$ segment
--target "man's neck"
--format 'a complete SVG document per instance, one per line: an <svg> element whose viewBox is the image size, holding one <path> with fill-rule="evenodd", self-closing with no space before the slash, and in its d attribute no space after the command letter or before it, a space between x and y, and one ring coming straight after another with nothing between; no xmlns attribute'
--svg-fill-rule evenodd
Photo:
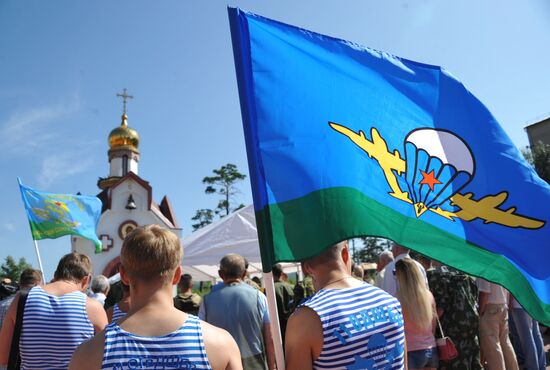
<svg viewBox="0 0 550 370"><path fill-rule="evenodd" d="M228 278L224 280L224 284L227 285L234 284L238 284L243 282L243 280L238 278Z"/></svg>
<svg viewBox="0 0 550 370"><path fill-rule="evenodd" d="M352 277L348 272L343 269L336 269L332 270L325 274L320 274L316 277L316 281L314 283L316 290L326 289L330 289L343 288L352 286L352 280L357 280L352 278Z"/></svg>
<svg viewBox="0 0 550 370"><path fill-rule="evenodd" d="M147 306L173 306L172 291L172 287L167 285L158 286L158 284L144 285L140 284L132 287L130 296L132 301L132 311L135 312Z"/></svg>

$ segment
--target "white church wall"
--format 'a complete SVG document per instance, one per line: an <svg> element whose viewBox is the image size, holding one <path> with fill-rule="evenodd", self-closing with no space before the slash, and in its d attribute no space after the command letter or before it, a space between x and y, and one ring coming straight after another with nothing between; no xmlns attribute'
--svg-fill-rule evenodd
<svg viewBox="0 0 550 370"><path fill-rule="evenodd" d="M121 229L131 228L131 223L139 226L150 224L157 224L170 229L170 224L168 224L152 210L148 210L148 192L138 183L130 179L113 189L111 195L112 202L111 209L105 211L100 218L97 229L97 234L104 244L104 248L109 248L96 255L93 243L85 239L78 237L72 237L72 243L73 251L86 254L91 258L93 266L94 275L101 274L107 265L120 254L124 233ZM125 208L130 194L131 193L137 208L134 210L128 210ZM181 237L181 229L171 229L180 237Z"/></svg>
<svg viewBox="0 0 550 370"><path fill-rule="evenodd" d="M110 164L110 176L116 176L121 177L122 175L122 158L118 157L116 157L111 159Z"/></svg>
<svg viewBox="0 0 550 370"><path fill-rule="evenodd" d="M137 176L138 172L138 162L136 160L132 159L130 159L129 162L129 166L128 170L131 172L135 173Z"/></svg>

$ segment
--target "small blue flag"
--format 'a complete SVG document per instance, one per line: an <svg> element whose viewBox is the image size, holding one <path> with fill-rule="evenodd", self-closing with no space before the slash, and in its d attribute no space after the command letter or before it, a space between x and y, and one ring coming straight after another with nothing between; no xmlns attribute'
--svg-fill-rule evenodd
<svg viewBox="0 0 550 370"><path fill-rule="evenodd" d="M51 239L66 235L76 235L91 240L95 245L95 249L96 253L100 253L102 249L102 242L97 238L96 231L97 225L101 213L102 205L101 201L95 196L72 195L47 193L35 190L22 184L19 178L18 180L23 201L28 218L33 239L37 240L50 238Z"/></svg>

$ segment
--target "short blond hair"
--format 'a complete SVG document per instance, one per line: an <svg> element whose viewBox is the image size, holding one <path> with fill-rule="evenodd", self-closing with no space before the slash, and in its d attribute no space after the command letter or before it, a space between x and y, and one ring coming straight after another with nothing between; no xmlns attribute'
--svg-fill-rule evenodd
<svg viewBox="0 0 550 370"><path fill-rule="evenodd" d="M63 280L67 281L78 282L88 276L92 274L92 264L90 259L87 255L73 252L63 256L60 260L54 274L54 281Z"/></svg>
<svg viewBox="0 0 550 370"><path fill-rule="evenodd" d="M349 241L345 240L333 245L317 255L303 262L308 262L312 265L323 265L329 263L338 261L340 257L341 253L344 248L348 246L348 242Z"/></svg>
<svg viewBox="0 0 550 370"><path fill-rule="evenodd" d="M181 262L183 252L179 238L172 232L157 225L146 225L137 228L128 234L124 240L121 251L121 263L130 277L135 279L146 280L159 278L166 281L172 278L172 274Z"/></svg>

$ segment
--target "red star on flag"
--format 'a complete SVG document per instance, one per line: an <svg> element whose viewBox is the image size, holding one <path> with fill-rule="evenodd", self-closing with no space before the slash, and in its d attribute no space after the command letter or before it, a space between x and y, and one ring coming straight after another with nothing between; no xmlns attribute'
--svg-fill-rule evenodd
<svg viewBox="0 0 550 370"><path fill-rule="evenodd" d="M425 184L429 186L432 192L434 189L434 185L437 184L441 184L441 180L440 182L434 175L434 170L428 173L425 172L421 170L420 171L423 177L419 184Z"/></svg>

